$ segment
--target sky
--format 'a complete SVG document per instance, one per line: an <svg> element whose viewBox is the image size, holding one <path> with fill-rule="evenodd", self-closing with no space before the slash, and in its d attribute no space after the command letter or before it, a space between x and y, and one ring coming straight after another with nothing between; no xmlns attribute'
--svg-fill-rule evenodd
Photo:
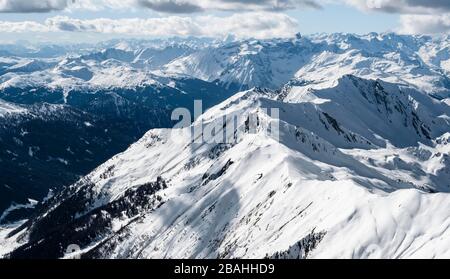
<svg viewBox="0 0 450 279"><path fill-rule="evenodd" d="M240 38L259 38L292 37L298 32L304 34L341 32L363 34L371 32L395 32L409 34L450 34L450 0L194 0L0 0L0 43L24 40L32 42L59 42L64 43L100 41L115 38L155 38L177 36L197 36L222 38L230 35Z"/></svg>

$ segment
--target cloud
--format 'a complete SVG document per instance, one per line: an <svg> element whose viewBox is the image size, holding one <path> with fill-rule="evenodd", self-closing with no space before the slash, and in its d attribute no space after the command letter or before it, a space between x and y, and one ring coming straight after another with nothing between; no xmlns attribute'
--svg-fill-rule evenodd
<svg viewBox="0 0 450 279"><path fill-rule="evenodd" d="M440 15L404 15L400 16L401 26L398 32L408 34L435 34L450 33L450 13Z"/></svg>
<svg viewBox="0 0 450 279"><path fill-rule="evenodd" d="M204 11L202 7L195 4L183 1L171 0L137 0L139 5L153 10L158 12L171 13L192 13Z"/></svg>
<svg viewBox="0 0 450 279"><path fill-rule="evenodd" d="M398 32L408 34L427 34L450 33L450 0L343 0L348 4L355 6L360 9L367 11L371 11L400 14L400 27L396 29Z"/></svg>
<svg viewBox="0 0 450 279"><path fill-rule="evenodd" d="M76 32L129 35L162 37L160 36L194 36L217 37L224 37L231 34L239 38L246 38L251 37L260 39L278 37L292 37L298 31L298 22L294 19L282 13L264 12L248 12L246 13L238 13L227 17L223 17L208 15L204 15L192 17L171 16L145 19L139 18L135 18L113 19L103 18L84 20L71 18L64 16L58 16L49 18L43 23L29 21L23 22L4 22L0 21L0 32Z"/></svg>
<svg viewBox="0 0 450 279"><path fill-rule="evenodd" d="M387 12L388 13L417 14L429 14L450 12L450 1L446 0L345 0L346 3L357 7L364 10Z"/></svg>
<svg viewBox="0 0 450 279"><path fill-rule="evenodd" d="M269 11L275 12L302 7L320 8L321 6L317 2L321 0L0 0L0 12L28 13L33 12L49 12L59 10L91 10L114 9L138 9L146 8L157 12L173 14L187 14L206 11Z"/></svg>
<svg viewBox="0 0 450 279"><path fill-rule="evenodd" d="M205 5L211 9L226 10L234 11L245 10L253 10L276 11L283 11L302 7L319 9L322 7L317 0L209 0Z"/></svg>
<svg viewBox="0 0 450 279"><path fill-rule="evenodd" d="M13 22L5 21L0 21L0 32L8 33L33 32L47 32L49 31L48 27L40 23L39 23L32 21Z"/></svg>
<svg viewBox="0 0 450 279"><path fill-rule="evenodd" d="M65 9L69 5L70 0L42 0L38 1L28 0L0 0L0 12L9 13L42 13Z"/></svg>
<svg viewBox="0 0 450 279"><path fill-rule="evenodd" d="M300 7L315 8L321 8L321 5L317 2L321 0L126 0L130 7L136 6L148 8L157 12L182 14L183 13L193 13L205 11L231 11L236 12L241 11L268 11L275 12L298 8ZM110 7L114 6L109 3L116 0L96 0L103 2L103 5ZM81 1L96 1L94 0L78 0Z"/></svg>

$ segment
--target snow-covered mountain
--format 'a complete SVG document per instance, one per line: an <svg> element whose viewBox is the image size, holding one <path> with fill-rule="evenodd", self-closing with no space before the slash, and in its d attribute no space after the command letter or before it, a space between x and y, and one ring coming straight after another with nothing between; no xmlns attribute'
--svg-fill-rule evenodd
<svg viewBox="0 0 450 279"><path fill-rule="evenodd" d="M449 108L441 102L414 89L377 80L367 80L347 75L338 80L335 87L310 92L306 97L293 102L296 92L255 89L239 93L207 111L188 128L152 130L126 151L114 157L75 184L41 204L35 216L14 230L8 228L9 237L4 240L14 251L7 257L64 257L66 247L72 244L80 245L82 257L95 258L269 258L371 258L450 257L450 216L447 209L450 199L450 133ZM225 135L221 144L193 140L192 127L203 127L203 132L195 135L206 137L212 122L225 129L212 135ZM279 118L272 116L272 108L279 108ZM223 124L224 117L237 119ZM275 128L279 126L279 133L267 133Z"/></svg>
<svg viewBox="0 0 450 279"><path fill-rule="evenodd" d="M328 81L335 80L346 73L372 79L381 78L391 82L408 84L441 97L448 97L449 91L448 67L449 61L449 37L434 38L423 36L404 36L393 34L371 34L360 36L349 34L333 34L331 35L316 35L285 40L271 40L265 41L253 40L239 41L229 44L209 47L185 57L180 58L168 64L164 69L170 73L179 73L190 74L202 79L211 80L218 80L226 84L231 84L235 83L249 87L260 86L277 89L292 79L298 81L318 83L325 87L329 87Z"/></svg>
<svg viewBox="0 0 450 279"><path fill-rule="evenodd" d="M14 181L14 170L35 170L54 150L43 151L42 138L55 140L50 145L65 149L52 155L47 167L57 171L78 163L88 168L74 174L85 175L70 186L64 187L38 202L25 195L20 197L23 204L12 204L1 216L1 220L19 209L34 210L26 221L0 226L0 256L14 258L69 257L65 249L74 243L82 249L77 253L86 258L383 258L450 257L450 195L450 37L408 36L372 33L367 35L323 34L287 39L218 41L194 38L150 41L112 41L92 46L65 47L50 55L38 55L40 47L0 47L0 117L0 163L10 167L10 181ZM208 110L189 127L171 129L170 112L177 107L192 109L194 99L201 99ZM97 158L100 151L118 143L106 163L82 164L89 158ZM135 138L154 127L125 151L110 158L133 141L119 137L121 131ZM207 135L220 136L226 131L222 141L202 141ZM61 126L75 133L60 135ZM87 155L93 144L99 153ZM43 136L40 127L53 127ZM202 133L190 134L201 127Z"/></svg>
<svg viewBox="0 0 450 279"><path fill-rule="evenodd" d="M197 50L213 43L213 41L190 38L186 39L157 40L147 41L134 40L122 41L115 40L94 45L77 45L57 46L39 45L35 46L9 45L0 45L0 69L0 89L5 89L11 87L44 86L51 88L62 88L67 91L76 88L130 88L155 84L158 77L150 72L159 69L164 65L176 59L190 54ZM37 55L44 49L48 50L55 49L52 55Z"/></svg>
<svg viewBox="0 0 450 279"><path fill-rule="evenodd" d="M158 77L189 76L212 82L218 82L233 88L244 89L256 86L277 89L289 82L313 83L317 87L327 88L333 86L328 83L348 74L371 79L379 78L389 82L405 84L434 95L438 98L448 98L450 93L450 82L448 75L450 68L450 37L408 36L391 33L381 34L371 33L366 35L339 34L300 36L290 39L216 41L205 39L179 39L148 41L115 41L89 46L65 46L66 52L56 51L54 56L35 57L16 51L17 55L4 55L0 60L0 88L39 83L54 87L70 88L83 86L98 87L125 87L151 83ZM3 46L7 53L14 52L14 48ZM41 49L35 46L34 51Z"/></svg>
<svg viewBox="0 0 450 279"><path fill-rule="evenodd" d="M272 40L266 41L250 40L233 42L228 44L208 47L185 57L181 57L165 66L164 71L168 73L189 74L202 79L213 81L217 80L228 85L237 84L243 87L248 87L259 86L273 88L277 88L288 82L292 78L299 69L308 63L314 54L321 51L322 44L314 44L307 39L301 39L299 40Z"/></svg>
<svg viewBox="0 0 450 279"><path fill-rule="evenodd" d="M233 93L214 84L195 79L172 78L152 84L131 87L114 87L102 89L83 87L76 87L67 92L65 88L50 88L42 83L21 85L25 87L8 87L0 91L1 98L8 101L0 100L0 198L0 212L18 204L27 203L28 199L40 200L45 197L50 189L59 189L65 185L70 185L115 154L124 150L150 129L171 127L174 123L171 119L171 113L174 108L185 107L191 110L195 100L202 99L206 109L229 97ZM16 210L0 220L1 223L25 216Z"/></svg>
<svg viewBox="0 0 450 279"><path fill-rule="evenodd" d="M0 164L2 171L0 178L0 213L16 204L26 203L29 198L39 200L45 197L49 189L71 184L94 168L138 139L150 128L172 127L173 123L170 118L171 111L178 107L192 108L194 99L201 99L207 108L227 98L234 92L212 83L189 77L177 76L157 76L150 71L180 56L188 54L213 42L193 38L186 39L143 41L135 40L106 42L95 45L82 45L64 46L19 44L1 46L0 61L0 118L0 142ZM32 113L12 114L29 108Z"/></svg>

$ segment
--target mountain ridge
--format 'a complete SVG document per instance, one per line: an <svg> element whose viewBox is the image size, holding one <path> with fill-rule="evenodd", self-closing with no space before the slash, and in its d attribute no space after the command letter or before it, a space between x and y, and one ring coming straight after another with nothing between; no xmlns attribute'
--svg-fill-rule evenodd
<svg viewBox="0 0 450 279"><path fill-rule="evenodd" d="M55 49L55 55L47 48L42 56L33 55L29 50L0 47L8 57L0 57L0 140L7 144L2 156L8 167L24 158L32 160L51 154L33 143L28 147L27 138L46 130L38 127L57 127L44 137L78 141L83 155L96 143L119 143L123 146L90 168L39 202L30 202L29 196L22 197L24 208L34 207L26 220L0 226L0 258L160 258L450 258L450 217L448 213L450 186L450 36L435 37L369 33L365 35L343 34L320 34L284 39L254 40L227 40L189 39L149 41L114 41L83 47L76 53L72 47ZM205 111L188 126L171 128L174 123L169 114L173 109L183 107L194 113L194 100L203 100ZM76 150L73 145L48 158L59 167L73 164L66 156ZM135 136L134 140L109 137L119 128ZM79 133L66 139L57 132L72 128ZM27 123L41 119L48 120L36 125L25 129ZM77 244L81 250L73 254L65 250ZM12 216L18 205L14 204L5 211Z"/></svg>
<svg viewBox="0 0 450 279"><path fill-rule="evenodd" d="M438 132L432 141L399 147L392 145L358 148L357 142L348 141L356 145L340 148L328 141L346 130L346 122L333 127L339 120L324 122L335 136L316 134L318 124L310 131L298 122L298 109L289 109L293 104L277 101L278 93L273 91L254 89L236 94L210 109L194 122L192 127L206 127L228 115L236 115L238 124L225 143L193 142L189 128L152 130L123 153L116 156L73 185L43 204L36 215L12 233L9 237L20 237L24 241L6 257L65 257L65 251L62 247L76 243L81 246L80 257L93 258L258 258L285 255L296 257L409 258L432 254L436 257L447 257L450 250L445 240L450 219L444 207L449 198L450 185L445 185L449 177L448 158L450 133ZM278 104L280 119L275 118L263 108L274 108ZM279 137L267 132L267 128L279 123ZM253 133L248 125L250 114L258 119ZM397 96L403 94L392 85L387 94ZM325 120L324 113L331 113L330 108L315 107ZM294 252L293 247L298 243L311 248ZM352 75L340 79L340 84L352 83ZM376 84L380 82L357 79L360 84ZM372 106L376 108L378 103L373 101Z"/></svg>

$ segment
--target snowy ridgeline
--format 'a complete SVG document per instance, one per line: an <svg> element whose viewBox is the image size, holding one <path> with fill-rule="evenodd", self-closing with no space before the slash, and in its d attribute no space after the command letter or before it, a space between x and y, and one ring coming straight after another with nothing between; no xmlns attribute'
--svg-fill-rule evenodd
<svg viewBox="0 0 450 279"><path fill-rule="evenodd" d="M448 209L450 202L450 107L445 102L423 93L412 87L345 75L328 87L313 87L309 84L289 84L277 91L254 89L238 93L207 111L193 123L192 127L204 128L228 115L235 115L237 124L232 133L227 133L227 144L192 140L191 127L181 129L153 129L124 152L115 156L75 184L40 204L35 215L4 238L10 248L3 254L12 258L35 257L64 257L67 247L74 244L81 248L80 255L87 258L387 258L450 257L450 215ZM279 108L279 118L272 116L266 108ZM268 128L279 126L279 134L267 133ZM249 128L249 115L258 120Z"/></svg>

